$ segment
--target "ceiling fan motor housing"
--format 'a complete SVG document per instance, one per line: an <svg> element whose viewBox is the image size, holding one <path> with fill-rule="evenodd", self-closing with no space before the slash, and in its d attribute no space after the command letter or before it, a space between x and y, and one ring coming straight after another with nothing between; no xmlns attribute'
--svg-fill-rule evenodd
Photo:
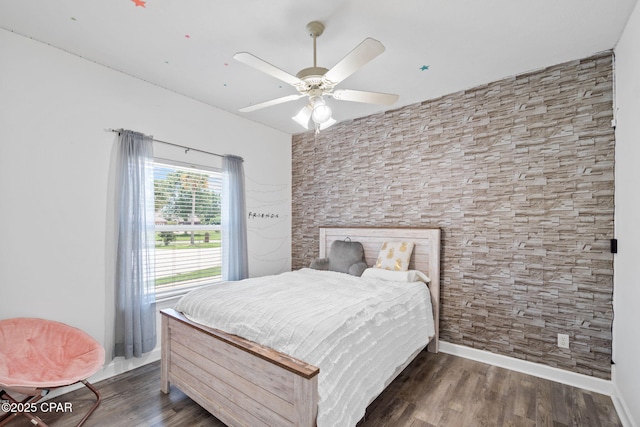
<svg viewBox="0 0 640 427"><path fill-rule="evenodd" d="M296 74L298 78L306 83L306 88L300 92L304 92L312 89L316 89L320 88L323 84L323 78L324 74L329 70L323 67L309 67L302 70ZM325 87L323 89L331 89Z"/></svg>

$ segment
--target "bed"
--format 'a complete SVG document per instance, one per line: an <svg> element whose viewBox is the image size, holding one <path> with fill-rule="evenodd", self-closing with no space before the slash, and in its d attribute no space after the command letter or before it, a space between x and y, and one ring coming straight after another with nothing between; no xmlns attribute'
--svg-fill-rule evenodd
<svg viewBox="0 0 640 427"><path fill-rule="evenodd" d="M319 400L318 384L320 369L312 363L230 333L195 322L174 309L162 310L162 340L161 391L169 393L171 384L177 387L227 425L272 426L281 425L314 426L320 418L318 414ZM381 246L385 241L398 240L412 241L415 245L409 267L424 272L430 279L427 297L431 299L431 310L433 317L433 336L426 347L432 352L438 352L439 285L440 281L440 230L428 228L334 228L322 227L320 231L320 257L325 257L333 241L349 239L363 243L367 262L370 266L374 264ZM394 371L384 375L384 386L388 385L412 360L423 349L422 345L398 363ZM304 269L299 272L291 272L291 278L298 274L314 277L317 273ZM375 394L361 397L369 404L382 390L374 389ZM358 363L351 368L356 372L364 365ZM325 364L322 373L328 375ZM324 376L321 383L327 383Z"/></svg>

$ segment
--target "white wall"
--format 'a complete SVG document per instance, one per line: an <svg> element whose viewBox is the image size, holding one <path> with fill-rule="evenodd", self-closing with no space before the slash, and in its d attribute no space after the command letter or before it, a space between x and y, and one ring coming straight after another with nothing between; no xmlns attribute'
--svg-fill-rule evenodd
<svg viewBox="0 0 640 427"><path fill-rule="evenodd" d="M636 7L615 50L615 65L617 120L616 132L615 179L615 225L618 242L618 253L614 259L614 301L613 356L614 361L613 380L623 410L627 415L632 426L640 425L640 333L638 327L640 323L640 311L638 307L640 300L640 124L640 5Z"/></svg>
<svg viewBox="0 0 640 427"><path fill-rule="evenodd" d="M223 154L244 156L248 210L279 214L278 220L249 220L250 275L254 276L279 273L290 269L291 211L291 137L286 134L233 115L8 31L0 30L0 222L5 227L0 235L0 319L21 316L43 317L64 322L83 329L108 346L112 336L109 305L113 275L113 163L116 135L105 128L126 128L150 134L159 139ZM173 150L178 158L188 162L194 161L194 154ZM169 156L166 146L155 150Z"/></svg>

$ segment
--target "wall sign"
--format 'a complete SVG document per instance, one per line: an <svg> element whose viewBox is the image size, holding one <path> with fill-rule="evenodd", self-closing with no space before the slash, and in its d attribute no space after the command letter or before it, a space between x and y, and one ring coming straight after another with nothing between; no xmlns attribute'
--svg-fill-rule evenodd
<svg viewBox="0 0 640 427"><path fill-rule="evenodd" d="M275 213L267 213L261 212L263 213L253 212L249 212L248 214L248 218L251 219L258 219L256 218L265 219L274 219L279 218L279 214Z"/></svg>

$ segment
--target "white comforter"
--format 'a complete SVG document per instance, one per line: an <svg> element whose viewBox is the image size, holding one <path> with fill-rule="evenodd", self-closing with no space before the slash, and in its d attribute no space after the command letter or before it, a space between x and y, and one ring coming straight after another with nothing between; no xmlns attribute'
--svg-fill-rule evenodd
<svg viewBox="0 0 640 427"><path fill-rule="evenodd" d="M320 368L318 383L319 397L317 427L354 426L364 415L367 406L383 389L398 367L402 366L412 354L425 346L434 334L433 318L429 292L424 283L399 283L373 279L364 279L334 272L304 269L277 275L212 285L192 292L181 299L175 307L193 321L237 335L295 357Z"/></svg>

